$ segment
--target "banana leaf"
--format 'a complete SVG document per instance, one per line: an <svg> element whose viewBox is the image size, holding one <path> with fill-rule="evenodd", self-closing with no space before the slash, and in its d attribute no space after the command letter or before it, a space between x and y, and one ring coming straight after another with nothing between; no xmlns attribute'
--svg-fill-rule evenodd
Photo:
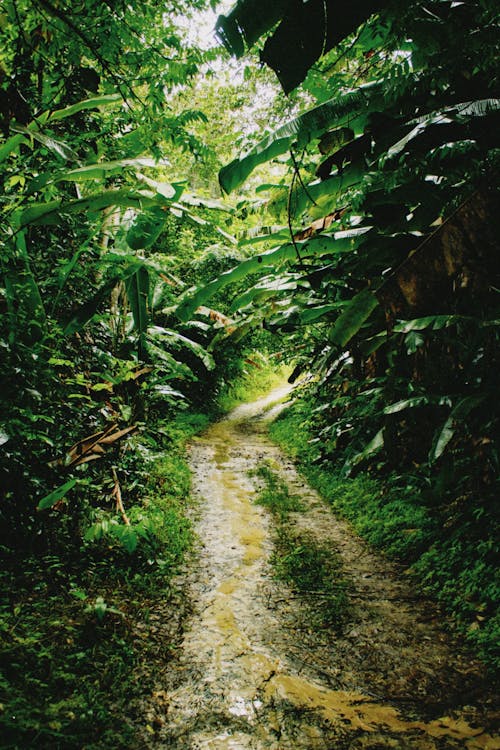
<svg viewBox="0 0 500 750"><path fill-rule="evenodd" d="M364 236L372 228L364 227L335 233L331 235L320 235L304 242L288 243L277 248L273 248L261 254L243 261L237 266L225 272L207 284L197 288L189 290L183 296L176 310L176 314L182 321L187 321L198 307L206 302L217 292L228 284L238 281L250 274L269 270L269 266L275 266L287 261L297 260L297 248L302 260L315 255L335 254L355 249Z"/></svg>
<svg viewBox="0 0 500 750"><path fill-rule="evenodd" d="M138 336L138 354L140 359L143 359L146 351L146 342L145 337L147 332L149 316L148 308L149 294L149 272L147 268L144 264L140 264L134 272L126 281L126 290L133 317L135 330Z"/></svg>
<svg viewBox="0 0 500 750"><path fill-rule="evenodd" d="M357 333L379 303L376 297L370 290L366 289L356 295L351 299L343 313L338 318L330 335L330 341L344 348L348 343Z"/></svg>
<svg viewBox="0 0 500 750"><path fill-rule="evenodd" d="M256 167L288 151L295 143L297 148L302 148L313 139L321 136L327 129L342 123L345 118L353 118L363 112L367 112L380 102L384 81L367 83L341 96L333 98L286 123L261 141L243 157L234 160L219 171L219 182L224 192L229 193L242 184Z"/></svg>
<svg viewBox="0 0 500 750"><path fill-rule="evenodd" d="M151 326L148 332L148 336L159 346L160 342L171 345L178 349L186 348L201 360L207 370L213 370L215 366L214 359L201 344L185 336L174 330L165 328L158 326Z"/></svg>
<svg viewBox="0 0 500 750"><path fill-rule="evenodd" d="M144 167L157 168L169 164L165 161L158 161L154 159L143 157L117 160L106 162L97 162L73 169L67 170L58 175L55 182L64 181L82 182L93 179L101 179L116 172L121 172L126 168ZM172 189L172 198L174 199L178 192Z"/></svg>
<svg viewBox="0 0 500 750"><path fill-rule="evenodd" d="M231 54L239 57L244 54L245 44L249 48L267 31L279 21L288 4L288 0L275 0L271 2L264 0L252 0L252 2L238 2L227 16L222 15L217 19L216 28L217 35Z"/></svg>
<svg viewBox="0 0 500 750"><path fill-rule="evenodd" d="M78 213L88 211L100 211L111 206L130 207L139 210L154 206L163 205L166 200L148 191L136 191L126 188L114 190L107 190L82 198L69 201L55 200L44 203L36 203L21 211L18 215L19 227L30 225L54 225L60 223L64 215L70 213Z"/></svg>

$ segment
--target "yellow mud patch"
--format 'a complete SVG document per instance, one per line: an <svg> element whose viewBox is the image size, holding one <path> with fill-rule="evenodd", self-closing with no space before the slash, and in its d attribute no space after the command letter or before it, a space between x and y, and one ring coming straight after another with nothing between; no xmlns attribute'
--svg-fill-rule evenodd
<svg viewBox="0 0 500 750"><path fill-rule="evenodd" d="M192 593L197 613L185 637L182 657L188 665L183 684L170 696L169 721L174 736L179 736L177 744L167 736L168 746L180 750L186 747L237 750L307 750L336 747L338 738L353 737L353 747L372 747L362 739L368 734L379 747L410 748L414 750L435 750L449 739L452 747L467 750L500 750L500 740L464 720L459 714L430 721L407 720L393 705L376 700L360 691L334 690L323 683L319 674L313 680L294 671L280 643L280 627L267 607L262 594L262 585L269 575L268 560L270 553L269 520L264 509L254 504L254 490L248 476L249 468L255 468L271 447L256 433L251 436L252 444L245 448L243 426L250 429L248 420L266 409L266 404L277 398L275 394L252 407L239 407L231 417L208 429L204 436L193 443L192 458L197 493L203 506L197 532L205 547L200 566L199 581L193 587ZM331 521L326 508L323 523ZM291 600L286 607L297 606Z"/></svg>

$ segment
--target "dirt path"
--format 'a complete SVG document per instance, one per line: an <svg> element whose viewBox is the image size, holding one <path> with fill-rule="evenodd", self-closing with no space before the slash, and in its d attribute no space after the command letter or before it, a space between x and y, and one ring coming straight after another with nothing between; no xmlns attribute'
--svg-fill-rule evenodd
<svg viewBox="0 0 500 750"><path fill-rule="evenodd" d="M154 746L182 750L247 750L380 750L384 748L431 750L493 750L500 747L500 740L491 728L493 709L484 684L480 666L459 652L439 627L435 609L418 597L393 565L369 551L344 523L338 521L266 436L265 421L271 404L286 394L284 388L253 404L241 406L192 444L191 455L195 494L201 503L196 528L203 547L190 587L194 611L186 632L181 655L171 674L171 684L156 693L150 707L161 727ZM266 510L254 503L257 480L248 474L264 460L275 462L292 492L299 494L307 510L293 514L292 521L330 544L341 555L350 584L353 606L351 619L342 636L309 628L307 607L284 584L273 581L269 560L272 549L272 523Z"/></svg>

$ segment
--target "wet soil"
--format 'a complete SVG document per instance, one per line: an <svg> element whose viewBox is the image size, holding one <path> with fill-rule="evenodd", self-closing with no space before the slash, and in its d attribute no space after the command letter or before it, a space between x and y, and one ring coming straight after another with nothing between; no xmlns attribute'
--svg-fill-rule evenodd
<svg viewBox="0 0 500 750"><path fill-rule="evenodd" d="M285 387L252 404L241 406L194 441L190 450L194 494L198 501L196 528L201 548L190 576L188 588L192 609L178 657L171 662L168 674L162 673L145 709L153 735L144 746L180 750L320 750L494 750L500 748L500 738L493 727L498 714L482 665L461 649L444 628L443 616L413 588L404 571L369 549L344 521L339 520L266 436L266 422L281 408L271 406L288 394ZM266 510L254 502L260 481L250 473L264 461L271 462L294 494L300 497L305 510L290 515L290 523L309 532L340 555L350 594L349 620L341 635L333 630L312 627L311 608L290 588L274 579L270 559L273 548L273 522Z"/></svg>

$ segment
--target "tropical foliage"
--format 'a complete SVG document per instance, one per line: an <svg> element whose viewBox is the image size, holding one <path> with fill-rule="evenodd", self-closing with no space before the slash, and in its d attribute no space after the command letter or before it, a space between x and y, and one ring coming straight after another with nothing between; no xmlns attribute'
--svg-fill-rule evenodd
<svg viewBox="0 0 500 750"><path fill-rule="evenodd" d="M296 366L293 378L306 371L315 376L314 397L306 419L314 445L309 460L322 467L339 467L349 477L367 469L411 489L454 548L471 550L489 527L485 568L491 571L489 555L494 555L499 462L498 359L498 132L500 105L498 71L498 9L491 2L457 3L439 0L430 3L366 6L360 18L357 5L338 13L336 3L260 5L256 22L256 3L242 0L217 24L222 40L234 55L264 40L260 58L275 70L286 92L301 82L313 105L273 131L220 170L221 189L232 194L259 166L272 160L288 165L288 176L259 189L263 231L243 239L244 246L265 249L184 298L177 313L188 320L198 304L208 304L212 294L233 281L253 276L244 293L233 301L231 335L260 326L285 339ZM487 613L493 613L499 587L488 577L469 594L475 602L463 619L475 639ZM443 579L423 564L423 575L438 595L443 591ZM429 561L449 543L438 538L426 554ZM449 605L459 597L459 582L445 598Z"/></svg>
<svg viewBox="0 0 500 750"><path fill-rule="evenodd" d="M38 3L6 2L3 20L7 44L1 54L2 126L5 136L0 149L3 191L0 217L2 237L1 328L3 388L0 412L3 542L14 551L26 542L49 546L47 523L56 534L69 501L74 532L81 513L82 535L94 512L118 481L113 474L125 451L137 450L146 417L173 415L188 403L194 381L214 369L214 357L205 350L199 330L170 325L169 309L184 284L175 272L195 248L230 238L211 217L229 214L223 205L189 190L184 176L175 173L175 157L186 151L200 159L209 149L195 133L192 124L208 119L202 111L177 107L178 88L186 85L213 54L189 47L176 27L176 15L194 8L180 3L167 18L154 2L138 7L87 3L80 18L69 8L42 0Z"/></svg>
<svg viewBox="0 0 500 750"><path fill-rule="evenodd" d="M167 11L156 3L68 3L5 1L0 12L3 45L0 54L0 154L2 197L0 204L0 338L2 391L0 397L0 548L2 559L0 719L3 740L11 747L138 747L131 705L153 680L153 650L163 665L179 637L183 605L171 582L192 542L188 513L189 475L183 447L187 438L206 424L207 416L196 413L196 405L208 412L219 388L238 370L241 347L231 344L232 363L225 365L225 351L207 351L210 322L225 319L223 313L206 309L204 321L181 326L171 312L186 285L220 272L240 259L231 234L231 211L213 196L214 179L190 179L197 173L206 174L215 157L206 140L209 119L183 91L216 54L189 44L179 19L203 4L178 2ZM161 636L149 613L161 606L166 607ZM96 669L103 679L96 685Z"/></svg>
<svg viewBox="0 0 500 750"><path fill-rule="evenodd" d="M306 447L303 461L344 481L359 481L363 490L333 503L353 518L372 518L371 540L407 557L434 594L442 596L493 662L494 606L499 590L493 574L499 463L498 346L499 331L498 190L500 93L498 77L498 9L492 0L352 4L342 8L333 0L307 2L242 0L216 25L228 52L244 59L236 73L220 49L203 51L186 32L186 21L204 2L83 2L77 5L51 0L3 0L0 16L3 44L0 53L0 181L0 341L2 380L0 399L0 541L6 587L14 598L1 605L1 629L8 639L1 700L10 706L6 725L12 745L76 747L107 725L120 681L111 677L111 662L123 676L137 657L126 614L135 611L131 598L143 579L148 597L161 580L165 597L191 539L185 516L188 489L182 444L203 423L218 397L229 404L237 375L263 366L250 350L284 351L295 372L312 375L309 393L298 409ZM72 692L79 675L88 693L69 714L56 702L43 717L50 682L44 670L55 658L46 628L35 628L34 595L46 624L51 608L66 619L55 640L75 668L72 676L58 660L53 672L63 691ZM81 666L97 654L109 673L109 707L93 715L92 674ZM256 46L290 98L275 98L276 86L247 54ZM370 508L366 488L391 487L385 507ZM396 544L395 535L412 520L423 527L407 544ZM120 746L134 746L134 730L125 726ZM30 716L26 689L33 691L36 713ZM27 689L18 679L25 672L33 678Z"/></svg>

